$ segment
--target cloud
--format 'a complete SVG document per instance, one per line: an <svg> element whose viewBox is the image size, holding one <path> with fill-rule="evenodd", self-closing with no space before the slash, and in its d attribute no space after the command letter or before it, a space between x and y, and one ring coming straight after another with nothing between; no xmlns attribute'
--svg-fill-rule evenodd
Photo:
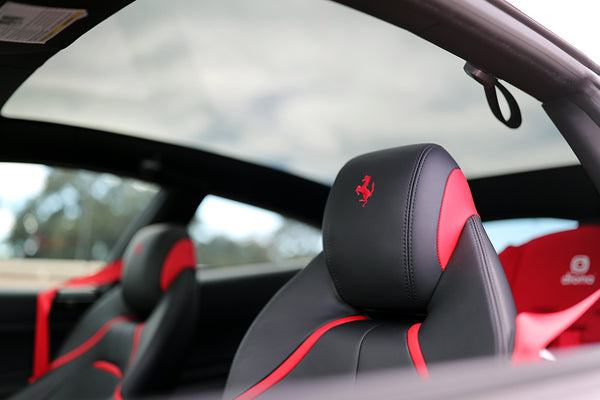
<svg viewBox="0 0 600 400"><path fill-rule="evenodd" d="M418 142L437 142L448 148L470 177L577 161L535 100L517 93L524 115L524 126L515 133L497 122L488 110L482 88L463 73L461 60L391 25L330 2L319 0L244 1L186 1L168 3L156 1L136 2L49 61L24 86L3 110L3 114L44 119L106 129L184 144L283 168L307 177L328 182L348 158L370 150Z"/></svg>

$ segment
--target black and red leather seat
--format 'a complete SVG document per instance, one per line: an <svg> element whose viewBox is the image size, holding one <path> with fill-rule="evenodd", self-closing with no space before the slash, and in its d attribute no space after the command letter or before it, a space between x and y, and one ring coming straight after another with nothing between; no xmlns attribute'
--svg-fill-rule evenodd
<svg viewBox="0 0 600 400"><path fill-rule="evenodd" d="M196 290L194 247L183 227L162 224L145 227L137 233L124 254L122 281L106 293L83 315L50 363L51 370L11 398L15 399L45 399L134 398L162 388L168 383L179 366L195 327L197 297Z"/></svg>
<svg viewBox="0 0 600 400"><path fill-rule="evenodd" d="M299 380L333 375L351 385L370 372L386 368L406 367L415 369L421 376L428 376L430 363L473 357L499 355L508 359L512 353L515 330L515 307L502 267L477 214L465 177L449 154L437 145L426 144L409 146L371 153L352 159L338 174L327 201L323 224L323 252L273 297L250 327L236 354L225 389L224 399L278 398L278 391Z"/></svg>
<svg viewBox="0 0 600 400"><path fill-rule="evenodd" d="M564 310L589 296L600 288L600 225L583 225L576 229L550 234L530 241L520 246L509 246L499 255L505 270L507 278L511 287L518 312L531 312L545 314ZM549 347L563 347L596 342L600 342L600 303L596 303L551 343Z"/></svg>

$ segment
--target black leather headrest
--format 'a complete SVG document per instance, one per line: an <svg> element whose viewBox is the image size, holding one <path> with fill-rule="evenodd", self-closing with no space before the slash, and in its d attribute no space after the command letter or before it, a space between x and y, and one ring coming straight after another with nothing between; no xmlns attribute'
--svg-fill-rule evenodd
<svg viewBox="0 0 600 400"><path fill-rule="evenodd" d="M134 236L126 250L123 259L123 273L122 277L123 295L126 303L139 314L147 314L151 312L159 300L162 294L184 268L195 268L196 264L194 247L187 234L186 230L180 226L164 224L158 224L145 227Z"/></svg>
<svg viewBox="0 0 600 400"><path fill-rule="evenodd" d="M348 162L339 173L330 192L325 211L323 225L324 252L328 269L340 295L346 302L361 309L383 311L400 311L419 314L424 312L441 275L449 260L465 223L476 211L466 179L451 156L440 145L420 144L380 151L360 156Z"/></svg>

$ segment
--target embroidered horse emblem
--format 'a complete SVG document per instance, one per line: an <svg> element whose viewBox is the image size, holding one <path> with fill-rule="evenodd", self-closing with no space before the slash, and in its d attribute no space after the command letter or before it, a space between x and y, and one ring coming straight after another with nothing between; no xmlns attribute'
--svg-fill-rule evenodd
<svg viewBox="0 0 600 400"><path fill-rule="evenodd" d="M359 199L359 202L363 202L362 207L365 207L369 198L372 196L374 189L374 182L371 182L371 176L367 175L365 175L365 176L362 180L363 184L356 187L355 191L358 196L362 195L363 199ZM371 184L371 188L369 191L368 185Z"/></svg>

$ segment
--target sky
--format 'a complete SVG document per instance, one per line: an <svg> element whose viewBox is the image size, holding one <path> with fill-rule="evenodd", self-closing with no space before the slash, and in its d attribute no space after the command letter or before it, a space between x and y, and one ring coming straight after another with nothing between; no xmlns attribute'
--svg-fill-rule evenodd
<svg viewBox="0 0 600 400"><path fill-rule="evenodd" d="M11 231L15 219L15 215L24 204L25 201L41 191L48 173L48 168L40 165L5 163L0 163L0 187L4 189L0 194L0 241Z"/></svg>
<svg viewBox="0 0 600 400"><path fill-rule="evenodd" d="M283 225L283 217L276 213L241 203L214 196L207 196L202 202L196 213L196 215L202 223L202 231L203 237L197 237L197 240L208 240L212 237L218 235L223 235L235 240L241 240L254 239L260 241L261 236L271 234Z"/></svg>

